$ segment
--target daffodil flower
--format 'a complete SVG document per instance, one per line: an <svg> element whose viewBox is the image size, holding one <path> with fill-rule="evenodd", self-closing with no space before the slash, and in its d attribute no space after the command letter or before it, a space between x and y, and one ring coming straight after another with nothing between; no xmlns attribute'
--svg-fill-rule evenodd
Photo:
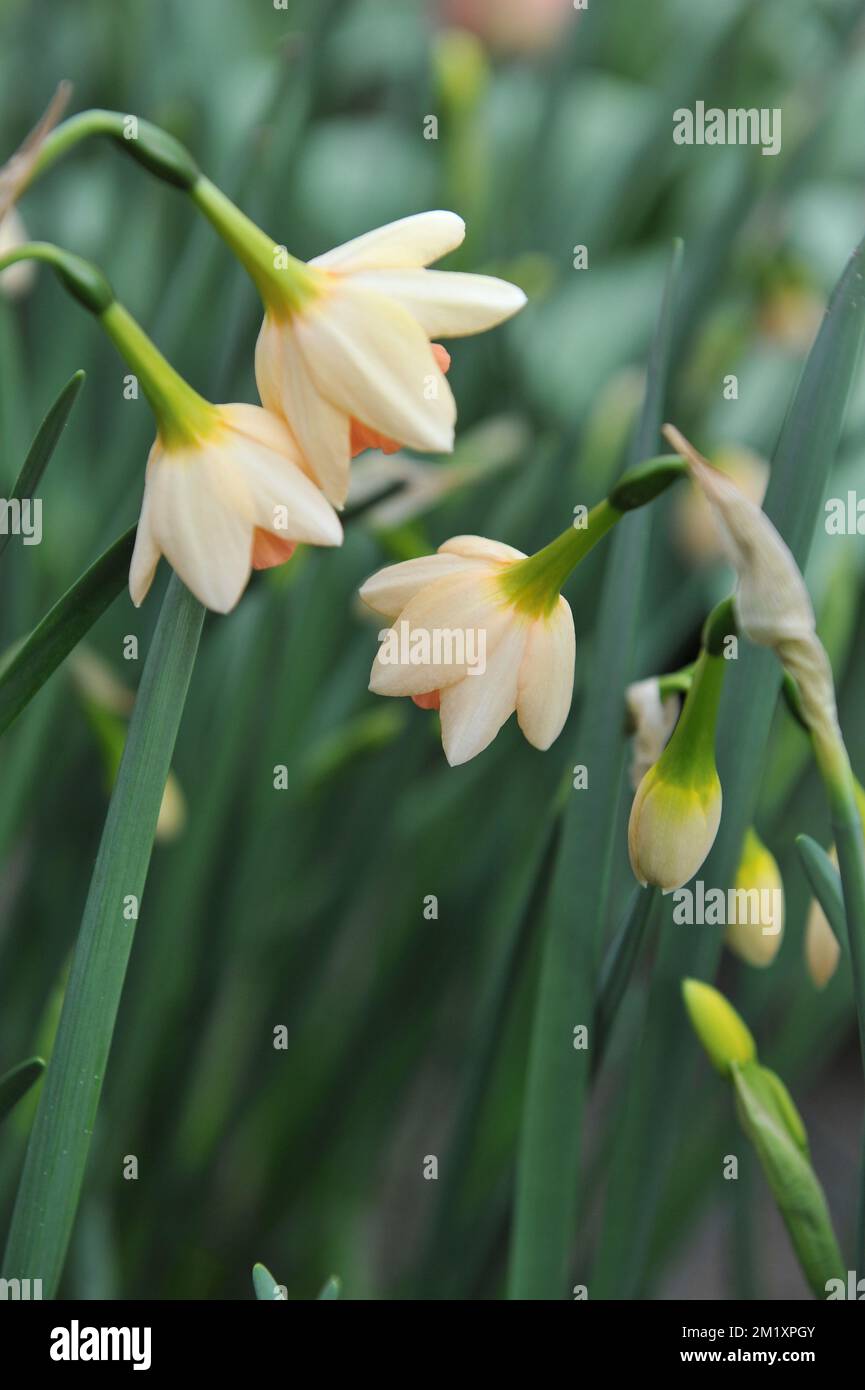
<svg viewBox="0 0 865 1390"><path fill-rule="evenodd" d="M561 732L571 703L575 654L574 617L560 590L573 569L626 512L647 504L683 473L680 461L664 457L645 461L626 472L603 502L531 557L510 546L478 536L458 536L444 543L436 554L387 567L371 577L359 592L369 607L394 621L393 627L380 633L382 645L371 670L370 690L382 695L411 697L424 708L440 710L443 747L451 765L463 764L486 748L514 710L526 739L538 749L548 749Z"/></svg>
<svg viewBox="0 0 865 1390"><path fill-rule="evenodd" d="M489 745L514 710L525 738L538 749L548 749L562 729L571 704L575 656L575 633L570 605L558 593L540 607L521 602L520 586L513 581L528 558L516 548L478 536L459 536L445 542L435 554L389 566L373 575L361 588L361 597L370 608L394 621L391 631L404 639L394 661L382 647L372 667L370 690L386 696L410 696L425 708L440 708L443 749L451 766L465 763ZM414 654L429 657L415 662Z"/></svg>
<svg viewBox="0 0 865 1390"><path fill-rule="evenodd" d="M409 216L357 237L305 264L257 226L204 175L187 149L158 126L123 113L94 109L69 118L46 138L15 188L15 197L83 139L103 134L150 172L187 193L248 271L263 300L265 315L256 350L256 377L263 406L284 417L295 436L305 469L335 506L342 506L347 495L350 459L360 448L402 445L423 451L448 452L453 446L456 406L445 377L447 354L433 339L478 333L501 323L523 307L527 296L515 285L490 276L427 269L429 265L462 244L465 225L456 213L438 210Z"/></svg>
<svg viewBox="0 0 865 1390"><path fill-rule="evenodd" d="M501 323L525 305L525 294L514 285L493 277L428 269L428 265L460 245L466 232L462 219L447 210L412 215L363 235L304 264L273 243L208 180L201 176L189 193L249 271L264 301L265 315L255 351L256 380L263 405L288 420L309 471L332 503L340 507L347 496L350 458L363 447L411 447L422 451L449 452L453 447L456 406L445 376L449 357L434 339L478 333Z"/></svg>
<svg viewBox="0 0 865 1390"><path fill-rule="evenodd" d="M298 542L328 546L341 544L342 529L335 512L301 467L295 440L284 421L261 407L240 403L216 406L203 399L175 372L117 300L100 313L101 322L137 374L157 418L157 435L147 462L143 502L130 569L129 586L133 602L139 606L149 590L160 557L164 555L189 589L208 607L223 614L236 606L254 568L265 568L285 562Z"/></svg>
<svg viewBox="0 0 865 1390"><path fill-rule="evenodd" d="M147 463L143 501L128 582L133 603L140 605L149 590L159 559L163 554L192 593L209 608L224 613L235 607L254 567L263 568L285 562L298 542L327 546L341 544L342 528L336 513L301 466L296 443L285 422L261 407L245 404L213 405L199 395L172 367L114 295L98 268L47 243L28 243L7 255L7 260L38 259L50 264L66 287L98 319L134 372L157 420L157 434Z"/></svg>

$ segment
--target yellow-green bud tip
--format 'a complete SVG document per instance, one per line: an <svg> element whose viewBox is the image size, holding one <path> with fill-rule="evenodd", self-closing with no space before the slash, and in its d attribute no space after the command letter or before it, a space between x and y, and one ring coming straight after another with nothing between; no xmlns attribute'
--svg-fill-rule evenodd
<svg viewBox="0 0 865 1390"><path fill-rule="evenodd" d="M682 982L683 998L692 1024L712 1063L722 1075L729 1076L733 1064L743 1065L756 1059L756 1046L752 1035L739 1015L719 991L701 981L687 979Z"/></svg>

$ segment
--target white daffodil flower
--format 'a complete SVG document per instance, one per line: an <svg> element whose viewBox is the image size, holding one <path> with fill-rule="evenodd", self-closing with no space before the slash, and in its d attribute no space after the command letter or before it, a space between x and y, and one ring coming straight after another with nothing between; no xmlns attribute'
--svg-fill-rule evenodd
<svg viewBox="0 0 865 1390"><path fill-rule="evenodd" d="M380 633L382 644L371 671L370 690L386 696L410 696L424 708L440 708L443 749L451 766L463 764L487 747L514 710L524 736L537 748L545 750L559 737L572 699L576 638L570 605L557 591L538 602L534 593L529 601L519 587L517 567L528 559L519 549L477 536L459 536L445 542L435 554L389 566L373 575L359 591L368 607L394 621L391 628Z"/></svg>
<svg viewBox="0 0 865 1390"><path fill-rule="evenodd" d="M209 608L222 613L232 610L244 591L253 568L266 568L288 560L296 543L332 546L341 544L342 528L334 510L299 465L295 441L284 422L262 408L243 403L214 407L210 427L194 438L170 442L158 435L147 461L144 495L128 582L133 603L140 605L149 590L160 557L164 555L186 585Z"/></svg>
<svg viewBox="0 0 865 1390"><path fill-rule="evenodd" d="M494 327L521 309L527 300L520 288L494 277L428 269L428 265L459 246L466 232L462 218L449 211L433 211L409 216L358 237L304 264L268 237L202 175L190 189L190 195L249 271L265 304L265 315L256 348L255 371L262 404L285 418L296 436L307 470L334 505L341 506L347 496L351 456L362 448L402 445L423 451L448 452L453 446L456 406L445 376L449 357L432 338L470 335Z"/></svg>
<svg viewBox="0 0 865 1390"><path fill-rule="evenodd" d="M342 525L332 507L301 467L296 441L283 420L260 407L247 404L214 405L199 395L173 368L105 285L100 287L99 320L137 375L157 420L157 435L147 462L143 500L128 582L133 603L140 605L149 589L162 554L191 591L207 607L222 614L231 611L243 593L253 568L266 568L287 561L297 543L331 546L342 543Z"/></svg>
<svg viewBox="0 0 865 1390"><path fill-rule="evenodd" d="M275 300L268 304L256 349L256 378L263 405L289 419L311 471L331 501L341 506L347 493L350 457L365 445L400 444L423 451L448 452L453 446L456 406L444 373L446 362L430 339L462 336L490 329L515 313L527 302L522 291L503 280L479 275L428 270L428 265L459 246L466 232L462 219L450 212L434 211L405 218L366 234L312 260L308 265L313 277L299 307Z"/></svg>

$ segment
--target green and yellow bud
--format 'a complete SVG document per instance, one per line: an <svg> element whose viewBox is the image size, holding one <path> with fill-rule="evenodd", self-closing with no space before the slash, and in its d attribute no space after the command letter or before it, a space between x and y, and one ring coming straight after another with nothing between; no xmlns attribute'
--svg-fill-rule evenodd
<svg viewBox="0 0 865 1390"><path fill-rule="evenodd" d="M714 756L715 728L723 674L723 658L703 651L695 666L691 687L672 737L657 762L645 774L635 796L629 820L628 841L631 866L638 881L660 887L665 892L679 888L696 874L714 843L721 817L722 791Z"/></svg>
<svg viewBox="0 0 865 1390"><path fill-rule="evenodd" d="M733 1066L741 1066L756 1059L757 1051L753 1037L741 1017L717 989L701 981L687 979L682 982L682 994L693 1027L711 1062L722 1075L731 1076Z"/></svg>
<svg viewBox="0 0 865 1390"><path fill-rule="evenodd" d="M751 827L747 832L735 881L736 920L728 923L725 938L726 946L748 964L765 968L774 960L781 943L784 927L784 905L783 884L777 862Z"/></svg>
<svg viewBox="0 0 865 1390"><path fill-rule="evenodd" d="M806 967L813 983L818 990L824 989L836 972L841 954L841 948L837 938L819 901L816 897L811 900L805 931L804 950ZM837 853L833 845L829 852L829 857L837 868Z"/></svg>

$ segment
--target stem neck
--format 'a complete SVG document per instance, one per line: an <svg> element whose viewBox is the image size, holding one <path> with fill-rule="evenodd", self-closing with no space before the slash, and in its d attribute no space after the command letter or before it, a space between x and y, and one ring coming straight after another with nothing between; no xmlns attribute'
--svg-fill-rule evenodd
<svg viewBox="0 0 865 1390"><path fill-rule="evenodd" d="M511 566L502 580L503 587L515 606L535 616L548 613L554 608L563 584L573 570L604 534L614 526L622 514L606 500L598 504L590 511L583 527L571 527L535 554Z"/></svg>
<svg viewBox="0 0 865 1390"><path fill-rule="evenodd" d="M244 266L256 285L267 309L278 317L287 317L303 308L308 301L318 295L326 281L325 274L289 255L285 247L274 242L213 183L202 174L189 189L192 200Z"/></svg>
<svg viewBox="0 0 865 1390"><path fill-rule="evenodd" d="M658 763L664 764L664 772L683 785L704 785L706 781L716 776L714 747L718 711L723 681L725 661L723 657L715 655L704 649L694 665L690 686L675 730Z"/></svg>
<svg viewBox="0 0 865 1390"><path fill-rule="evenodd" d="M131 315L118 301L114 301L99 317L101 324L139 380L156 418L161 439L168 446L190 443L212 432L217 418L216 408L193 389L165 358Z"/></svg>

